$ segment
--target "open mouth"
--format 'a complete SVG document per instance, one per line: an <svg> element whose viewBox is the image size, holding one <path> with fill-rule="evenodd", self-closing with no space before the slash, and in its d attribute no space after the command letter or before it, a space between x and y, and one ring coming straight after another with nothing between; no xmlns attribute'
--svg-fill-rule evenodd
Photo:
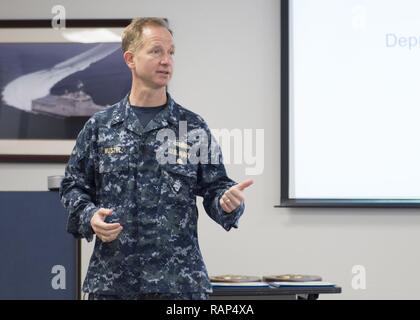
<svg viewBox="0 0 420 320"><path fill-rule="evenodd" d="M157 71L157 73L165 75L169 75L169 71Z"/></svg>

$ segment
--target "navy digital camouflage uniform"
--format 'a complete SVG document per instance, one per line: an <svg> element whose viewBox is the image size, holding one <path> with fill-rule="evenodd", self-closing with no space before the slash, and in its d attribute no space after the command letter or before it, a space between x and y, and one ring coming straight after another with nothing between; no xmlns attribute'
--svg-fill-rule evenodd
<svg viewBox="0 0 420 320"><path fill-rule="evenodd" d="M104 243L97 237L83 288L84 292L108 295L129 296L151 293L189 293L206 294L211 292L211 285L200 250L197 234L198 211L196 205L196 196L201 196L206 213L215 221L228 231L233 227L238 228L238 221L244 210L244 204L229 214L220 207L219 200L225 191L237 183L227 176L223 163L194 164L187 161L163 164L156 160L156 152L163 143L156 138L158 130L168 128L178 133L180 121L186 121L188 130L202 129L211 137L209 128L201 117L179 105L167 93L167 106L144 128L131 108L127 96L118 103L93 115L80 132L66 168L60 191L61 201L69 213L67 230L78 238L93 239L94 234L90 221L94 213L101 207L114 209L111 219L122 223L123 229L116 240ZM220 148L216 143L216 150L221 158Z"/></svg>

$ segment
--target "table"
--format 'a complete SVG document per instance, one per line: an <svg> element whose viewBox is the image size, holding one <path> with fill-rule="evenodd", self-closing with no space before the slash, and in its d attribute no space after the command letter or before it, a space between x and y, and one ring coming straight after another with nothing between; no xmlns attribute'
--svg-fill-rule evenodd
<svg viewBox="0 0 420 320"><path fill-rule="evenodd" d="M341 287L335 286L309 286L307 287L281 287L277 288L271 287L213 287L213 292L210 296L210 300L302 300L300 299L309 300L317 300L320 294L338 294L342 292Z"/></svg>

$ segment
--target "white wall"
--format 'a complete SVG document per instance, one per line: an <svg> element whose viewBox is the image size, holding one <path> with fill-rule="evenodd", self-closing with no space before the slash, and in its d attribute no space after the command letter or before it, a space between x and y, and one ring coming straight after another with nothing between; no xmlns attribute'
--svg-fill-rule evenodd
<svg viewBox="0 0 420 320"><path fill-rule="evenodd" d="M212 128L263 128L265 132L265 158L263 174L255 177L255 184L247 191L246 212L240 223L240 228L227 233L208 218L202 209L199 227L200 243L210 274L236 274L259 275L291 273L320 274L327 281L335 282L344 288L342 295L323 295L320 299L365 299L420 298L417 286L420 281L420 254L416 244L420 242L420 214L415 210L389 209L280 209L272 207L279 203L280 185L280 153L279 149L280 103L280 44L280 12L278 0L224 0L202 1L192 0L94 1L69 0L59 2L67 8L67 18L129 18L133 16L164 16L169 18L177 46L175 75L171 85L171 93L178 102L202 115ZM46 190L46 176L64 173L64 165L40 165L0 164L0 190ZM43 1L3 0L0 4L0 19L50 18L51 7L56 1ZM353 290L351 286L353 265L363 265L367 272L367 290ZM232 179L241 180L245 178L245 165L229 165L228 169ZM83 244L83 276L86 270L91 247Z"/></svg>

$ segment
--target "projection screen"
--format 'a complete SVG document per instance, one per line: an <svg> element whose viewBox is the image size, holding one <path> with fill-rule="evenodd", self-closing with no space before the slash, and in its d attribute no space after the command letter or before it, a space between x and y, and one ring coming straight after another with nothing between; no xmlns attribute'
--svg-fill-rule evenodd
<svg viewBox="0 0 420 320"><path fill-rule="evenodd" d="M281 206L420 207L420 1L413 0L282 0L281 5L282 82L281 115Z"/></svg>

